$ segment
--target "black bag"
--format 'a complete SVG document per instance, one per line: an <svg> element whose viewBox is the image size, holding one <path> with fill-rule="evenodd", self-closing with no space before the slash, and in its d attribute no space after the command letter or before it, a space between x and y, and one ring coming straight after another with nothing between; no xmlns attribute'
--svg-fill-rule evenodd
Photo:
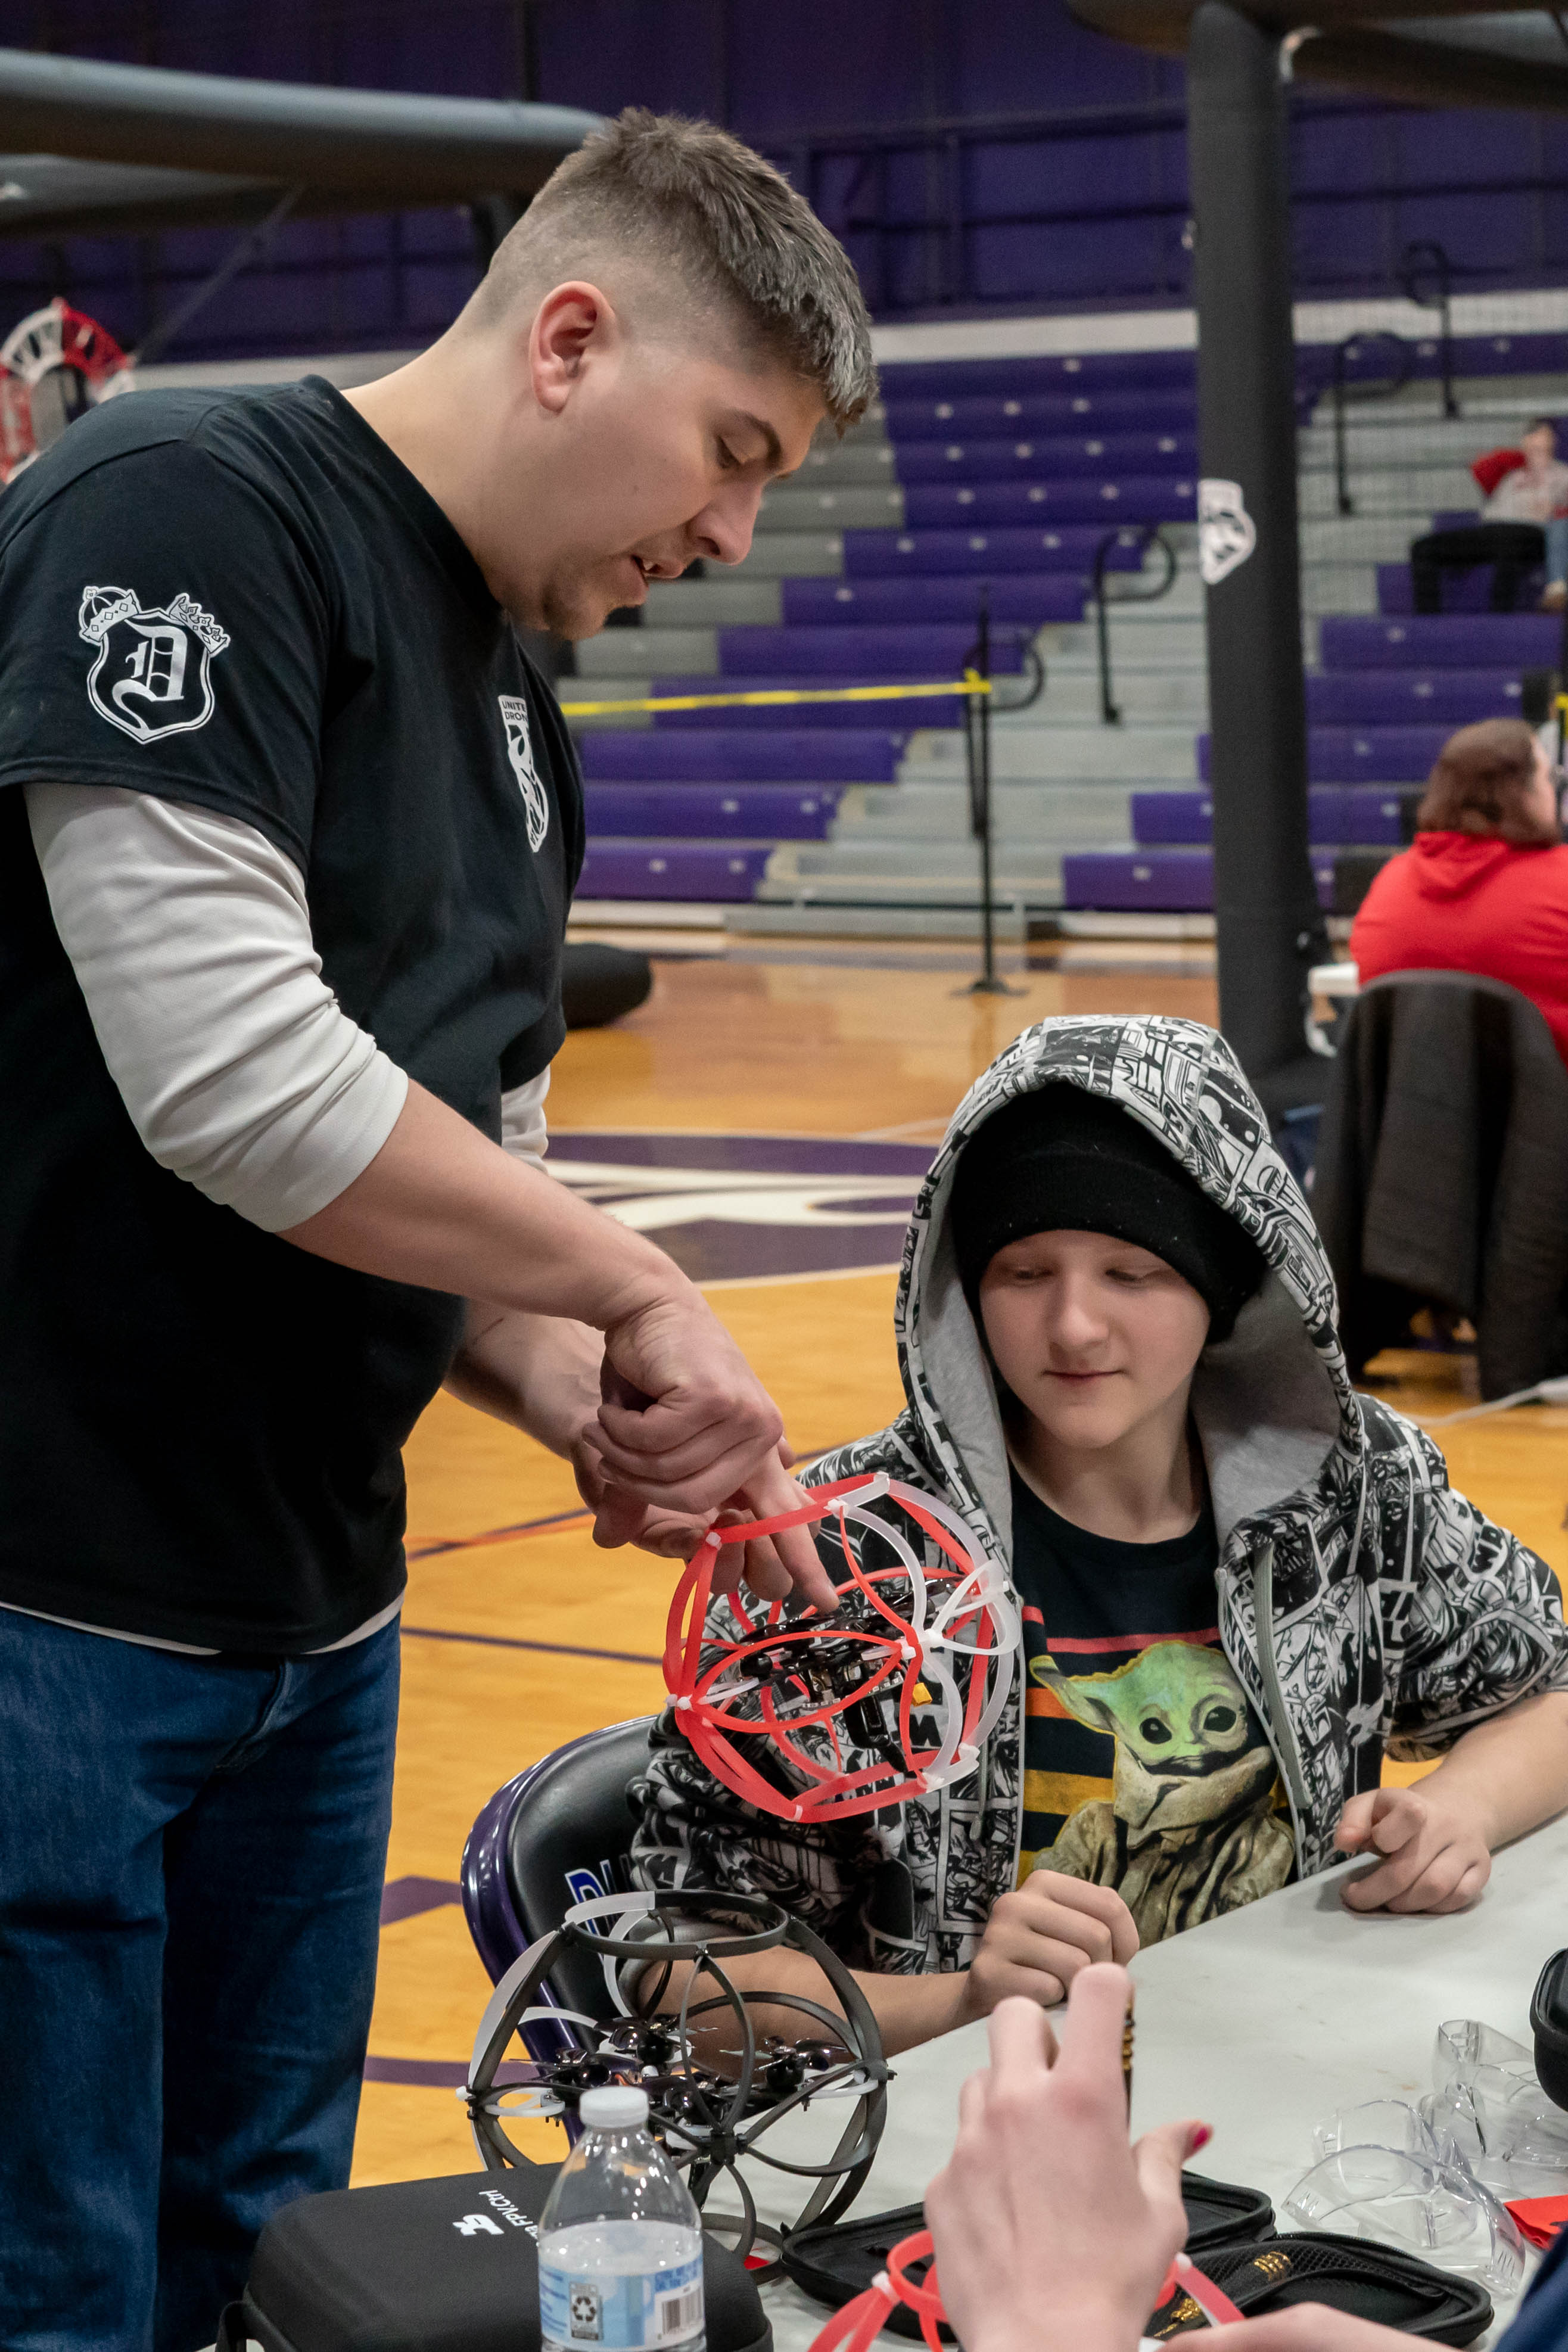
<svg viewBox="0 0 1568 2352"><path fill-rule="evenodd" d="M1367 2240L1332 2233L1305 2232L1269 2237L1258 2243L1206 2253L1199 2266L1248 2319L1300 2304L1315 2302L1426 2340L1455 2347L1468 2346L1492 2323L1494 2309L1483 2287L1468 2278L1443 2272L1398 2249ZM1156 2339L1169 2338L1209 2324L1196 2303L1181 2289L1149 2323L1145 2333Z"/></svg>
<svg viewBox="0 0 1568 2352"><path fill-rule="evenodd" d="M893 2246L926 2227L922 2205L913 2204L889 2212L800 2232L786 2242L783 2256L786 2273L806 2294L836 2309L869 2287ZM1211 2249L1244 2245L1267 2237L1276 2220L1271 2201L1261 2191L1183 2173L1184 2200L1188 2218L1188 2251L1208 2269ZM916 2338L920 2334L919 2319L906 2305L899 2304L883 2323L888 2330ZM952 2340L952 2330L942 2327L943 2338Z"/></svg>
<svg viewBox="0 0 1568 2352"><path fill-rule="evenodd" d="M281 2209L266 2226L257 2245L245 2296L225 2312L215 2352L244 2352L248 2338L270 2352L540 2352L535 2226L559 2168L529 2165L511 2169L306 2196ZM754 2284L739 2260L723 2246L703 2239L707 2343L710 2352L771 2352L772 2335Z"/></svg>

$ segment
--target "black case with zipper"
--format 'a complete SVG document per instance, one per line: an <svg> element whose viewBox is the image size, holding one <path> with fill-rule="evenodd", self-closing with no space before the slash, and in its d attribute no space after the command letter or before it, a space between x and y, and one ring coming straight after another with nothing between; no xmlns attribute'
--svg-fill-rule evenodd
<svg viewBox="0 0 1568 2352"><path fill-rule="evenodd" d="M558 2168L527 2164L517 2168L304 2197L277 2212L258 2240L244 2298L225 2312L215 2352L245 2352L247 2342L268 2352L541 2352L535 2229ZM704 2238L704 2287L708 2352L771 2352L772 2336L753 2280L729 2249Z"/></svg>

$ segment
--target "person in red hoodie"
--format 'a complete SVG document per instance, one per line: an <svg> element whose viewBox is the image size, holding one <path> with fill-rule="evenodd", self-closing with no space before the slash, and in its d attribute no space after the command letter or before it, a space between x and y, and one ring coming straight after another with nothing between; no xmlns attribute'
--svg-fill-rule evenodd
<svg viewBox="0 0 1568 2352"><path fill-rule="evenodd" d="M1426 970L1459 971L1505 982L1530 998L1544 1015L1564 1062L1568 1062L1568 847L1563 844L1557 807L1557 782L1542 746L1522 719L1489 719L1460 729L1443 747L1416 814L1416 840L1379 872L1354 922L1349 950L1364 983L1387 973Z"/></svg>

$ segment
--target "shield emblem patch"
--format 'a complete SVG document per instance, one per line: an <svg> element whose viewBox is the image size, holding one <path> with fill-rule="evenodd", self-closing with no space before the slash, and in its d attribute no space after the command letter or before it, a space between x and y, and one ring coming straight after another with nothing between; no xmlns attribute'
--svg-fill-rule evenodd
<svg viewBox="0 0 1568 2352"><path fill-rule="evenodd" d="M523 797L530 847L537 854L546 837L549 821L549 801L535 764L532 752L528 706L524 698L501 694L498 698L505 730L509 758Z"/></svg>
<svg viewBox="0 0 1568 2352"><path fill-rule="evenodd" d="M89 699L99 715L142 745L204 726L213 715L214 699L209 672L212 659L230 644L229 635L183 591L165 607L142 608L135 593L110 585L85 587L79 613L79 635L98 651L88 678Z"/></svg>

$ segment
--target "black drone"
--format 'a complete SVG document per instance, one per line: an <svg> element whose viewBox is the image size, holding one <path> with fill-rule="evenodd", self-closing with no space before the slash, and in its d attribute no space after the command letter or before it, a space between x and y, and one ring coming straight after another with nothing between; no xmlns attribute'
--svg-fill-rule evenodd
<svg viewBox="0 0 1568 2352"><path fill-rule="evenodd" d="M874 2016L849 1971L814 1933L764 1897L679 1893L601 1896L572 1906L559 1928L524 1951L499 1983L479 2029L465 2099L484 2165L494 2171L527 2161L505 2131L507 2116L560 2116L574 2139L581 2094L609 2084L641 2087L649 2099L649 2126L702 2208L721 2179L732 2181L742 2210L706 2211L704 2226L745 2258L759 2241L777 2252L793 2231L838 2220L864 2184L882 2132L889 2075ZM824 1972L842 2015L796 1993L736 1986L722 1963L783 1948L806 1954ZM758 2143L785 2116L829 2101L853 2103L831 2153L819 2162L775 2154ZM591 1956L602 1968L612 2021L563 2008L552 1996L549 1973L569 1949ZM788 2230L761 2221L742 2163L748 2159L815 2184ZM798 2040L755 2032L754 2010L796 2011L811 2029ZM497 2084L498 2069L515 2033L531 2059L527 2079ZM690 1969L677 2012L659 2012L676 1965Z"/></svg>

